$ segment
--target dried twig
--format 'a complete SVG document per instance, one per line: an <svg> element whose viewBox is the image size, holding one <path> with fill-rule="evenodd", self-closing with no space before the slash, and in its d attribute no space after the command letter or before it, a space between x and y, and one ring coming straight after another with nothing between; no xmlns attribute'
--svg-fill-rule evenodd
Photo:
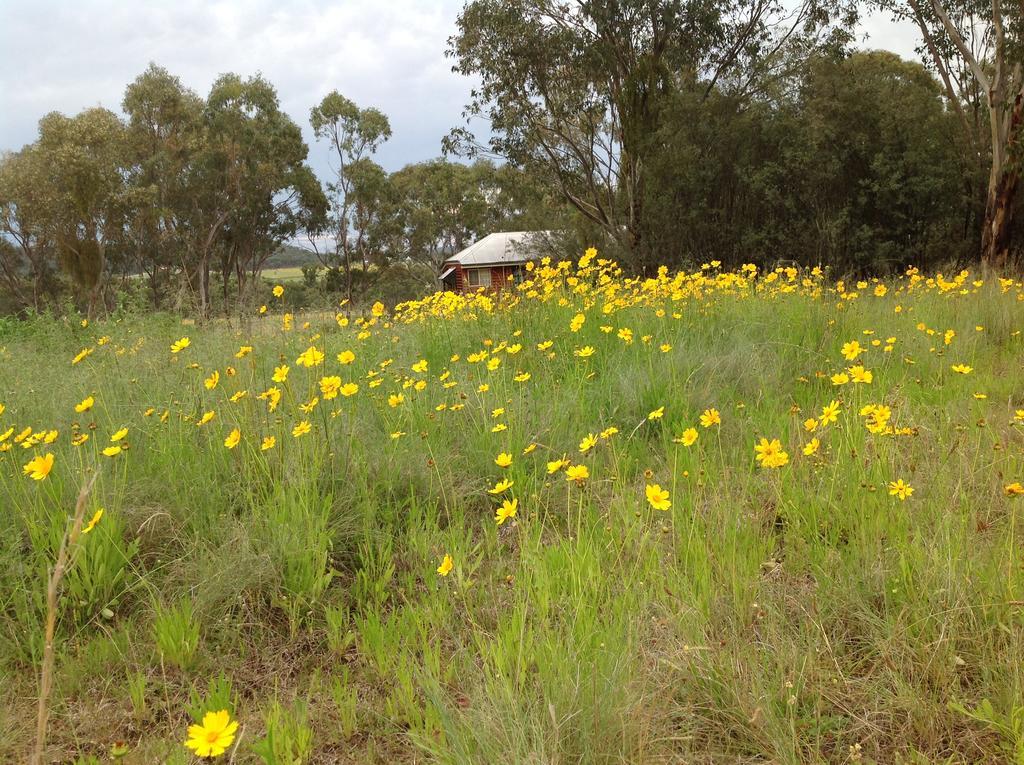
<svg viewBox="0 0 1024 765"><path fill-rule="evenodd" d="M53 645L57 614L57 605L60 583L68 567L69 552L73 550L80 537L88 498L98 475L97 471L80 491L77 499L71 527L63 536L55 565L50 574L47 589L47 610L44 651L40 675L35 746L31 761L32 765L43 765L43 761L49 710L49 698L52 690L53 678L54 654Z"/></svg>

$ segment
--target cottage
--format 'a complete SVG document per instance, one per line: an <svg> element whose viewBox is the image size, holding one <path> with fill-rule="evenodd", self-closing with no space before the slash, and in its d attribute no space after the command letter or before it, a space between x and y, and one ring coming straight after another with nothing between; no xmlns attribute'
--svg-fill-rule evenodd
<svg viewBox="0 0 1024 765"><path fill-rule="evenodd" d="M541 237L547 232L503 232L489 234L444 262L439 277L443 291L472 292L482 287L497 289L510 283L516 283L522 280L526 263L534 257L537 243L530 241L533 237Z"/></svg>

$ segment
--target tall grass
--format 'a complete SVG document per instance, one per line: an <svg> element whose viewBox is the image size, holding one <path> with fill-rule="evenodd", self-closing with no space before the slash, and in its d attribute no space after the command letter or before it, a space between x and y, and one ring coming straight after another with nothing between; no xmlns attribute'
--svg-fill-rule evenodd
<svg viewBox="0 0 1024 765"><path fill-rule="evenodd" d="M638 763L643 762L1019 762L1024 749L1022 591L1020 502L1007 487L1024 480L1021 283L963 275L836 286L811 273L719 274L714 269L645 281L624 281L605 263L540 267L527 284L498 296L441 297L364 317L268 314L245 323L182 327L164 316L82 325L73 317L6 329L0 356L0 433L13 426L0 457L0 644L0 761L22 762L31 750L46 618L46 582L82 482L99 470L85 517L102 508L61 587L46 758L54 763L104 757L124 741L126 762L189 762L184 728L207 711L225 708L244 725L233 756L244 762ZM789 464L760 468L753 446L763 437L779 440ZM30 457L54 453L53 471L37 482L22 472ZM857 363L872 371L871 383L835 385L830 378ZM869 433L867 405L888 406L891 429ZM546 466L563 457L590 470L582 483ZM359 390L327 399L320 379L336 375ZM644 497L653 483L669 491L671 507L657 511ZM834 399L841 407L836 423L804 426ZM517 516L497 525L494 510L514 496ZM326 355L314 368L295 363L310 345ZM853 339L867 350L851 362L840 350ZM898 479L914 488L905 502L889 492ZM273 412L259 395L273 386L282 394ZM709 407L721 412L721 424L698 424ZM118 455L102 454L123 427ZM699 438L687 447L678 438L692 426ZM282 363L291 367L285 383L271 380ZM233 449L223 443L235 427L242 437ZM501 478L514 483L501 493L488 493ZM447 553L452 572L436 573ZM189 347L169 352L183 334ZM92 409L74 411L91 394Z"/></svg>

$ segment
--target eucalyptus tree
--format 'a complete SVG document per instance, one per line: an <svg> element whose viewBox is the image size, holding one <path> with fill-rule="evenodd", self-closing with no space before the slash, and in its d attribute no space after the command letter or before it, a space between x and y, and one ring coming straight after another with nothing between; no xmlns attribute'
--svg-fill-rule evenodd
<svg viewBox="0 0 1024 765"><path fill-rule="evenodd" d="M109 254L122 240L126 183L126 141L125 126L117 115L103 108L91 108L71 118L55 112L44 116L39 124L39 138L34 147L40 161L39 179L47 222L61 266L73 282L81 305L91 317L100 300L107 273Z"/></svg>
<svg viewBox="0 0 1024 765"><path fill-rule="evenodd" d="M579 0L570 3L547 0L470 0L463 8L448 49L456 71L480 80L464 112L467 125L453 130L444 143L447 151L470 156L492 155L525 169L558 190L567 202L619 244L639 270L655 267L659 256L648 246L645 210L648 159L656 147L654 136L662 122L666 97L681 89L694 90L704 99L717 90L756 99L771 80L792 75L799 62L818 49L844 45L855 16L855 5L845 0L801 0L795 4L776 0ZM470 128L475 120L482 120L487 134L481 141Z"/></svg>
<svg viewBox="0 0 1024 765"><path fill-rule="evenodd" d="M166 294L176 271L186 269L189 234L187 227L192 199L192 167L204 145L203 100L163 68L152 64L127 87L122 102L122 108L127 117L129 164L129 215L126 224L126 236L131 243L136 271L148 275L153 300L158 306Z"/></svg>
<svg viewBox="0 0 1024 765"><path fill-rule="evenodd" d="M1004 267L1009 259L1020 176L1022 122L1024 118L1024 51L1021 38L1024 9L1019 2L1005 7L1001 0L881 0L879 4L897 17L911 20L917 25L922 37L920 52L939 77L951 108L957 117L968 147L968 155L988 164L980 251L982 260L996 269Z"/></svg>
<svg viewBox="0 0 1024 765"><path fill-rule="evenodd" d="M190 200L184 213L188 280L196 295L200 316L208 316L210 304L210 274L215 258L219 258L223 279L233 270L243 282L245 273L254 274L279 244L295 234L300 218L296 205L314 208L320 203L310 183L311 172L305 164L308 151L297 125L280 109L275 88L260 76L244 79L235 74L225 74L214 83L203 109L201 140L185 174Z"/></svg>
<svg viewBox="0 0 1024 765"><path fill-rule="evenodd" d="M325 265L331 268L343 268L348 296L352 297L352 268L355 260L366 262L368 258L365 246L370 237L369 232L363 228L369 221L365 206L368 188L380 174L370 165L372 155L392 134L388 117L373 107L362 108L336 91L331 91L310 113L310 122L316 138L329 143L332 178L325 185L331 208L329 220L322 230L309 232L310 242Z"/></svg>
<svg viewBox="0 0 1024 765"><path fill-rule="evenodd" d="M45 182L45 167L36 146L27 146L20 151L0 156L0 280L7 295L9 307L16 310L41 310L57 297L59 265L57 261L49 210L49 189Z"/></svg>

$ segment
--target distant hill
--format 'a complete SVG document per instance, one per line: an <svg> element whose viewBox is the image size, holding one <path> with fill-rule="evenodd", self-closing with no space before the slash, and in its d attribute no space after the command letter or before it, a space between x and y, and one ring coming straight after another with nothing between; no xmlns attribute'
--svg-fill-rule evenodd
<svg viewBox="0 0 1024 765"><path fill-rule="evenodd" d="M282 247L269 258L264 265L265 269L285 268L300 267L304 265L315 264L320 264L314 252L292 245L282 245Z"/></svg>

